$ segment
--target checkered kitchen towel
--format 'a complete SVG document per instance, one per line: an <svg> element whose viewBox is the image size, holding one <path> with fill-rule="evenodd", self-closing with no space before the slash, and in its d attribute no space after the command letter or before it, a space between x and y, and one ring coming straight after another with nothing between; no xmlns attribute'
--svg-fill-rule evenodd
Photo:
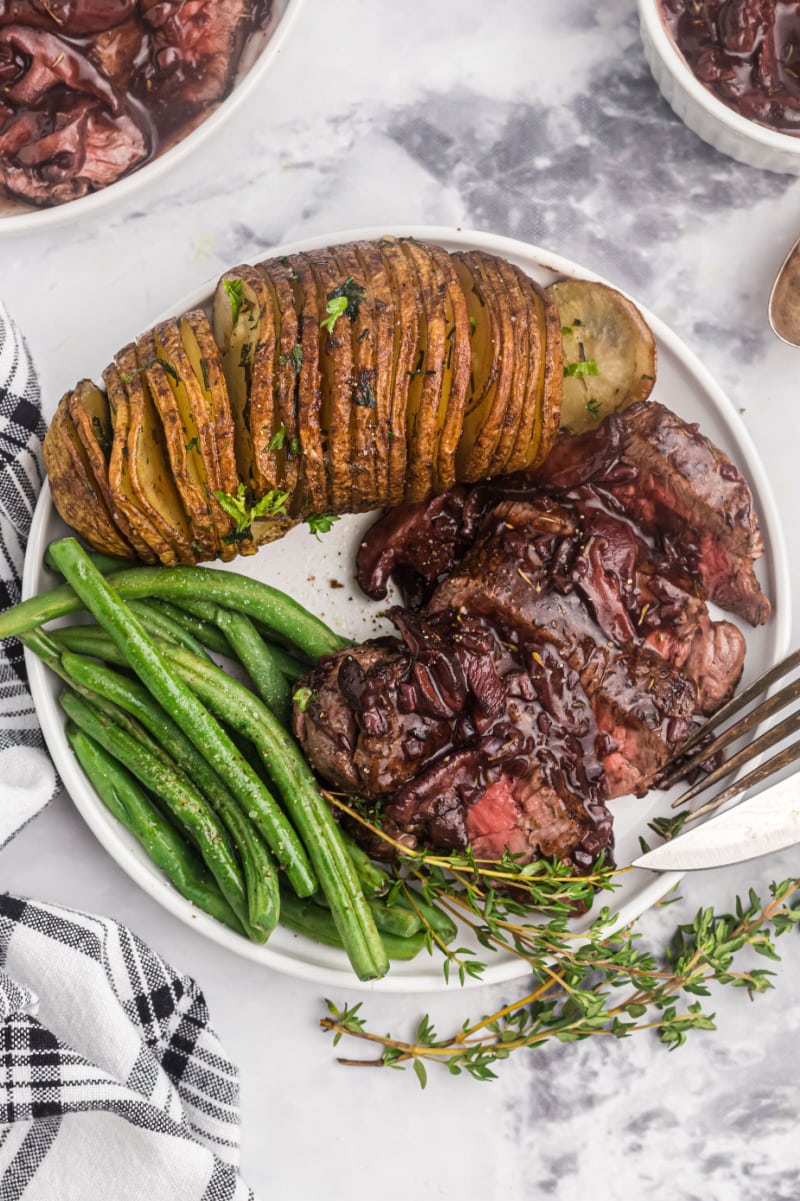
<svg viewBox="0 0 800 1201"><path fill-rule="evenodd" d="M179 975L129 931L111 920L0 894L0 1201L252 1201L252 1195L238 1176L238 1075L211 1028L205 1000L193 980ZM23 343L0 304L0 610L18 601L25 543L42 477L41 442L44 431L38 384ZM0 644L0 846L48 803L58 785L32 707L19 643Z"/></svg>

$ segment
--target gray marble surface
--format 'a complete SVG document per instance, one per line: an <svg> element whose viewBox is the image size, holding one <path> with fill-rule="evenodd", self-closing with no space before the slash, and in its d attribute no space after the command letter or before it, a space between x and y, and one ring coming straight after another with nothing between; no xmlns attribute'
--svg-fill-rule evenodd
<svg viewBox="0 0 800 1201"><path fill-rule="evenodd" d="M187 291L225 267L295 237L361 226L418 223L461 226L513 235L563 253L628 288L679 332L729 392L763 458L784 520L796 600L800 559L799 356L772 338L764 320L769 287L784 253L800 232L800 180L757 172L722 157L695 138L668 110L646 70L632 0L494 0L409 0L398 6L359 0L307 0L289 45L249 105L192 160L131 202L83 224L0 242L0 289L27 335L45 381L48 413L62 391ZM243 1068L243 1172L261 1196L290 1201L357 1201L450 1198L651 1201L794 1201L800 1194L800 1153L796 1130L797 1082L800 1075L800 961L796 937L786 937L774 992L751 1005L743 994L722 994L713 1002L719 1028L670 1055L651 1037L551 1047L514 1058L491 1086L434 1073L423 1094L410 1074L342 1069L315 1024L322 1011L320 988L271 973L211 945L158 908L110 861L64 795L2 852L2 888L117 916L203 984L221 1035ZM656 942L702 904L727 905L738 890L797 872L797 850L772 858L684 880L680 905L648 915L642 929ZM365 1011L377 1027L407 1031L426 1008L443 1031L515 994L513 985L458 997L366 997ZM65 1181L63 1199L81 1196Z"/></svg>

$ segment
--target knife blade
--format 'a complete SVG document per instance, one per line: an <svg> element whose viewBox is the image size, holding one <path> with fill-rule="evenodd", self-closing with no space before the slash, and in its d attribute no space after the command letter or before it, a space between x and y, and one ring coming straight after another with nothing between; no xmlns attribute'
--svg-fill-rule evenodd
<svg viewBox="0 0 800 1201"><path fill-rule="evenodd" d="M632 865L659 871L675 870L688 871L726 865L747 860L800 843L800 772L780 781L731 809L634 860Z"/></svg>

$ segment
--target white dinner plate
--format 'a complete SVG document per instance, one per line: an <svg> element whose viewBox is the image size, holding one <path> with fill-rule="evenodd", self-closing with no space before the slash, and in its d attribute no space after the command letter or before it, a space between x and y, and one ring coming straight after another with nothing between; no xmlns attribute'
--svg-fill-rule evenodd
<svg viewBox="0 0 800 1201"><path fill-rule="evenodd" d="M57 703L59 684L34 655L27 655L32 692L46 740L66 788L95 835L123 869L167 910L221 945L269 967L326 985L393 992L433 991L445 988L441 958L423 953L410 962L394 963L387 978L361 986L349 969L345 954L279 928L265 946L254 945L197 910L175 891L128 832L112 818L82 774L64 736L64 716ZM758 456L733 406L700 363L667 326L644 311L658 341L658 376L653 396L687 420L698 422L703 433L728 454L749 480L764 537L765 553L757 568L761 584L774 605L772 621L758 629L743 626L748 648L743 682L747 683L787 653L790 629L790 591L786 555L775 503ZM345 517L318 542L302 524L282 539L231 565L234 569L285 590L346 636L360 640L389 630L378 614L387 604L371 602L360 593L353 574L355 551L372 515ZM343 232L274 249L276 256L355 239L376 238L389 232L438 242L448 248L477 248L507 257L544 285L561 275L599 278L561 257L514 240L486 234L445 228L409 227L389 231L384 228ZM610 803L615 817L616 856L619 866L628 865L640 852L638 837L653 817L668 813L669 795L655 790L643 799L622 798ZM56 579L42 564L48 542L66 532L45 487L36 509L25 564L22 595L26 598L55 585ZM610 903L622 924L630 922L660 899L681 877L636 870L625 874L618 892L603 895L603 903ZM467 980L467 986L505 981L527 974L525 962L506 952L481 952L480 958L489 961L482 980ZM213 291L212 283L173 305L170 312L177 313L206 303ZM87 346L86 374L99 378L104 363L93 362Z"/></svg>

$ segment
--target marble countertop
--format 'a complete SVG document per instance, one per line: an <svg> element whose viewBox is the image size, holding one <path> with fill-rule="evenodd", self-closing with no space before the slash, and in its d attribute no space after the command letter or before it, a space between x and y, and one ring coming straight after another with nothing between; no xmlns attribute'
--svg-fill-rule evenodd
<svg viewBox="0 0 800 1201"><path fill-rule="evenodd" d="M784 522L795 598L800 598L798 355L770 335L764 313L774 273L800 230L800 179L757 172L726 159L699 141L669 112L647 70L638 37L634 0L520 0L371 3L367 0L307 0L292 37L249 104L191 160L123 207L115 206L77 226L0 241L0 289L27 337L44 380L48 415L65 387L100 363L173 301L222 269L294 238L362 226L418 223L476 228L521 238L569 256L631 291L681 335L730 394L765 463ZM416 1201L536 1198L575 1201L610 1194L617 1201L731 1201L795 1201L800 1192L795 1090L800 1076L800 954L787 936L774 992L752 1004L735 991L715 998L718 1033L698 1033L673 1055L648 1036L551 1047L512 1058L490 1086L433 1072L424 1094L411 1074L343 1069L316 1023L323 1011L321 987L274 974L212 945L162 911L122 873L95 840L65 795L12 841L2 856L2 888L116 916L202 984L222 1039L241 1066L243 1114L242 1171L259 1196L291 1201ZM656 941L703 904L729 905L736 892L797 872L797 851L683 880L679 905L647 915L642 929ZM410 1032L426 1009L442 1032L515 996L514 985L457 995L361 998L374 1027Z"/></svg>

